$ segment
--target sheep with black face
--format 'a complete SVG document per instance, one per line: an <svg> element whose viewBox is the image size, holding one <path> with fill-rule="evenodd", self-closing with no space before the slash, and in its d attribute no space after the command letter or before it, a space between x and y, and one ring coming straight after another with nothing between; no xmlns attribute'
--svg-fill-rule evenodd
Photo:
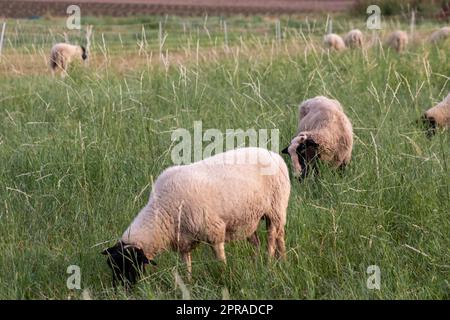
<svg viewBox="0 0 450 320"><path fill-rule="evenodd" d="M85 47L78 45L74 45L66 43L57 43L52 47L50 55L50 66L53 73L58 70L62 71L61 75L64 77L70 63L74 58L80 58L83 60L87 60L87 52Z"/></svg>
<svg viewBox="0 0 450 320"><path fill-rule="evenodd" d="M325 47L328 49L333 49L337 51L340 51L345 50L346 46L344 40L339 35L331 33L324 36L323 42Z"/></svg>
<svg viewBox="0 0 450 320"><path fill-rule="evenodd" d="M282 152L289 155L291 159L294 171L294 176L304 179L311 170L317 171L317 161L319 160L330 165L331 167L343 169L350 162L351 158L353 142L353 132L351 123L345 114L342 107L338 101L321 96L316 97L305 101L299 106L299 121L297 134L292 140L289 146L285 148Z"/></svg>
<svg viewBox="0 0 450 320"><path fill-rule="evenodd" d="M450 128L450 95L449 93L445 99L439 103L425 112L422 117L422 121L427 129L427 136L429 137L433 136L438 128L445 129Z"/></svg>
<svg viewBox="0 0 450 320"><path fill-rule="evenodd" d="M389 34L385 42L385 43L388 48L394 49L396 52L400 53L404 51L405 50L409 40L408 38L408 34L405 32L400 30L396 30Z"/></svg>
<svg viewBox="0 0 450 320"><path fill-rule="evenodd" d="M225 242L246 239L257 245L256 229L263 218L266 222L267 232L267 247L269 258L275 255L281 258L285 257L284 229L290 189L289 175L286 164L278 154L261 148L240 148L222 153L189 165L175 166L166 169L156 180L148 203L139 213L123 234L119 242L114 246L103 251L108 257L108 263L113 271L114 285L117 279L123 283L135 283L146 264L151 263L156 255L167 250L172 250L180 253L187 267L188 273L191 274L191 251L200 243L210 244L218 260L226 263Z"/></svg>

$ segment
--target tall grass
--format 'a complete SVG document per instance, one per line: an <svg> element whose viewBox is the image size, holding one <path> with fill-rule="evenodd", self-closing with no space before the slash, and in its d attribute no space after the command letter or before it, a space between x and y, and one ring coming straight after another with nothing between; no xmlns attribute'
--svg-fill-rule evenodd
<svg viewBox="0 0 450 320"><path fill-rule="evenodd" d="M175 275L185 276L183 264L175 253L167 252L157 257L158 267L148 269L145 277L131 293L111 289L111 274L100 251L118 238L147 200L152 184L161 171L170 165L171 131L178 128L192 130L194 121L202 120L204 128L280 129L281 148L289 142L296 130L298 102L316 95L325 95L338 99L343 105L354 126L355 144L352 164L342 176L323 167L321 176L299 183L293 179L286 231L287 262L266 262L264 242L259 255L245 241L226 245L228 265L224 267L215 262L211 250L204 245L195 250L193 256L193 280L187 288L192 299L221 298L225 289L231 299L285 298L290 299L449 299L449 134L440 133L429 141L415 122L425 109L443 98L449 91L450 63L446 54L448 43L443 47L417 46L402 55L375 47L362 52L326 53L315 45L321 37L300 28L279 43L263 37L248 38L222 49L199 51L195 45L185 49L186 60L166 66L163 60L156 59L123 75L116 72L114 65L97 72L74 65L67 79L52 79L49 74L4 75L0 81L0 289L0 298L78 299L83 296L81 291L66 289L67 266L78 265L82 272L82 286L93 299L112 298L176 299L183 296L175 281ZM381 272L381 290L369 290L366 286L368 265L379 265ZM92 54L99 59L103 53L99 49ZM264 239L264 227L259 234Z"/></svg>

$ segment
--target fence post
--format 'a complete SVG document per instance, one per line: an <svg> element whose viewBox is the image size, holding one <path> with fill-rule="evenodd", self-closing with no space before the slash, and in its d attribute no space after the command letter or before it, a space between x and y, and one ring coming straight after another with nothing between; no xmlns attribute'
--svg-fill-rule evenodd
<svg viewBox="0 0 450 320"><path fill-rule="evenodd" d="M2 31L0 37L0 56L2 55L2 51L4 36L6 26L6 22L3 22Z"/></svg>
<svg viewBox="0 0 450 320"><path fill-rule="evenodd" d="M415 25L415 9L413 9L411 13L410 31L410 35L412 41L414 37Z"/></svg>
<svg viewBox="0 0 450 320"><path fill-rule="evenodd" d="M276 40L278 43L281 42L281 36L282 38L281 31L281 24L279 19L278 19L275 24L275 32Z"/></svg>
<svg viewBox="0 0 450 320"><path fill-rule="evenodd" d="M85 62L85 64L88 64L90 60L91 48L91 39L93 26L92 25L88 25L86 28L86 35L85 33L86 39L86 53L88 57L88 58ZM120 37L120 34L119 35Z"/></svg>
<svg viewBox="0 0 450 320"><path fill-rule="evenodd" d="M223 20L224 36L224 40L225 48L228 49L228 35L227 24L226 20Z"/></svg>

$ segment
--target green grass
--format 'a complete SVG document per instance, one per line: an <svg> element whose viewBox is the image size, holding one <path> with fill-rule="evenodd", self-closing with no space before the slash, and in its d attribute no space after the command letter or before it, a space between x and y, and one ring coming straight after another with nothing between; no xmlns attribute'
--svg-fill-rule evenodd
<svg viewBox="0 0 450 320"><path fill-rule="evenodd" d="M193 253L193 281L188 287L193 299L221 299L224 287L233 299L449 299L450 243L449 134L442 131L429 141L415 122L425 110L449 93L450 62L448 56L448 42L442 47L416 46L401 55L371 47L365 55L360 51L327 54L320 51L303 53L304 38L298 33L276 45L272 38L262 43L257 36L235 44L234 53L205 62L185 61L186 74L174 63L167 71L157 62L120 76L112 69L96 74L75 64L66 80L53 79L48 75L1 76L0 84L0 299L79 299L82 291L66 289L67 266L77 264L82 270L82 289L88 289L93 299L181 299L181 292L174 284L174 271L184 276L183 264L175 253L167 252L157 257L158 268L148 271L145 278L131 293L111 290L111 275L101 250L117 239L148 199L151 183L170 164L171 131L178 128L192 130L194 121L202 120L204 128L280 129L280 148L288 143L296 131L297 106L302 100L318 95L326 95L340 100L353 124L355 139L352 164L342 177L323 167L321 176L300 184L293 179L286 231L287 261L267 263L264 242L261 253L251 260L253 250L245 241L226 245L228 266L217 265L210 249L202 245ZM381 270L381 290L368 290L366 268L377 264ZM296 43L300 45L288 55L285 48ZM320 41L320 31L310 36ZM264 239L264 227L259 234Z"/></svg>

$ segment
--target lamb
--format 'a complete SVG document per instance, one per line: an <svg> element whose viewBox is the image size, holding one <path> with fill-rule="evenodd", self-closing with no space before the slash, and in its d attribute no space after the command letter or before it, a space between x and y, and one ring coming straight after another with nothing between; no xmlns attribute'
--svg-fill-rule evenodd
<svg viewBox="0 0 450 320"><path fill-rule="evenodd" d="M224 243L247 238L252 243L257 242L256 230L261 219L265 219L268 232L268 255L284 258L285 254L284 229L290 189L290 182L287 166L279 154L260 148L238 148L188 165L174 166L167 169L160 175L155 183L148 203L139 213L123 234L118 244L101 252L108 256L108 265L113 269L113 287L117 279L123 284L133 284L137 281L139 273L143 271L146 264L151 263L157 254L168 249L179 252L187 266L189 277L192 271L191 262L191 252L201 241L212 245L216 258L226 264Z"/></svg>
<svg viewBox="0 0 450 320"><path fill-rule="evenodd" d="M388 37L385 43L387 46L395 50L399 53L405 50L406 46L408 43L408 37L407 33L403 31L398 30L393 32L388 36Z"/></svg>
<svg viewBox="0 0 450 320"><path fill-rule="evenodd" d="M427 133L428 137L434 136L437 126L441 128L446 129L450 128L450 92L445 99L435 106L427 110L422 117L422 121L427 127Z"/></svg>
<svg viewBox="0 0 450 320"><path fill-rule="evenodd" d="M311 167L317 172L317 160L319 159L333 167L343 169L350 162L351 158L353 142L353 133L351 123L345 114L341 105L337 100L333 100L323 96L318 96L304 101L299 107L299 121L297 134L292 140L289 146L281 152L290 155L294 170L294 176L298 177L302 179L306 177Z"/></svg>
<svg viewBox="0 0 450 320"><path fill-rule="evenodd" d="M436 44L442 41L445 41L450 35L450 27L447 26L433 32L429 38L429 41L432 43Z"/></svg>
<svg viewBox="0 0 450 320"><path fill-rule="evenodd" d="M345 44L343 40L339 35L331 33L324 36L324 45L328 48L329 48L333 49L337 51L341 51L345 49Z"/></svg>
<svg viewBox="0 0 450 320"><path fill-rule="evenodd" d="M66 43L57 43L52 47L50 57L50 65L53 74L59 68L62 72L63 77L67 71L68 66L72 60L77 57L81 57L83 60L87 60L87 55L85 47L77 45L74 45Z"/></svg>
<svg viewBox="0 0 450 320"><path fill-rule="evenodd" d="M353 48L361 48L363 45L363 36L362 32L358 29L354 29L350 31L349 31L345 37L344 36L344 40L346 47Z"/></svg>

